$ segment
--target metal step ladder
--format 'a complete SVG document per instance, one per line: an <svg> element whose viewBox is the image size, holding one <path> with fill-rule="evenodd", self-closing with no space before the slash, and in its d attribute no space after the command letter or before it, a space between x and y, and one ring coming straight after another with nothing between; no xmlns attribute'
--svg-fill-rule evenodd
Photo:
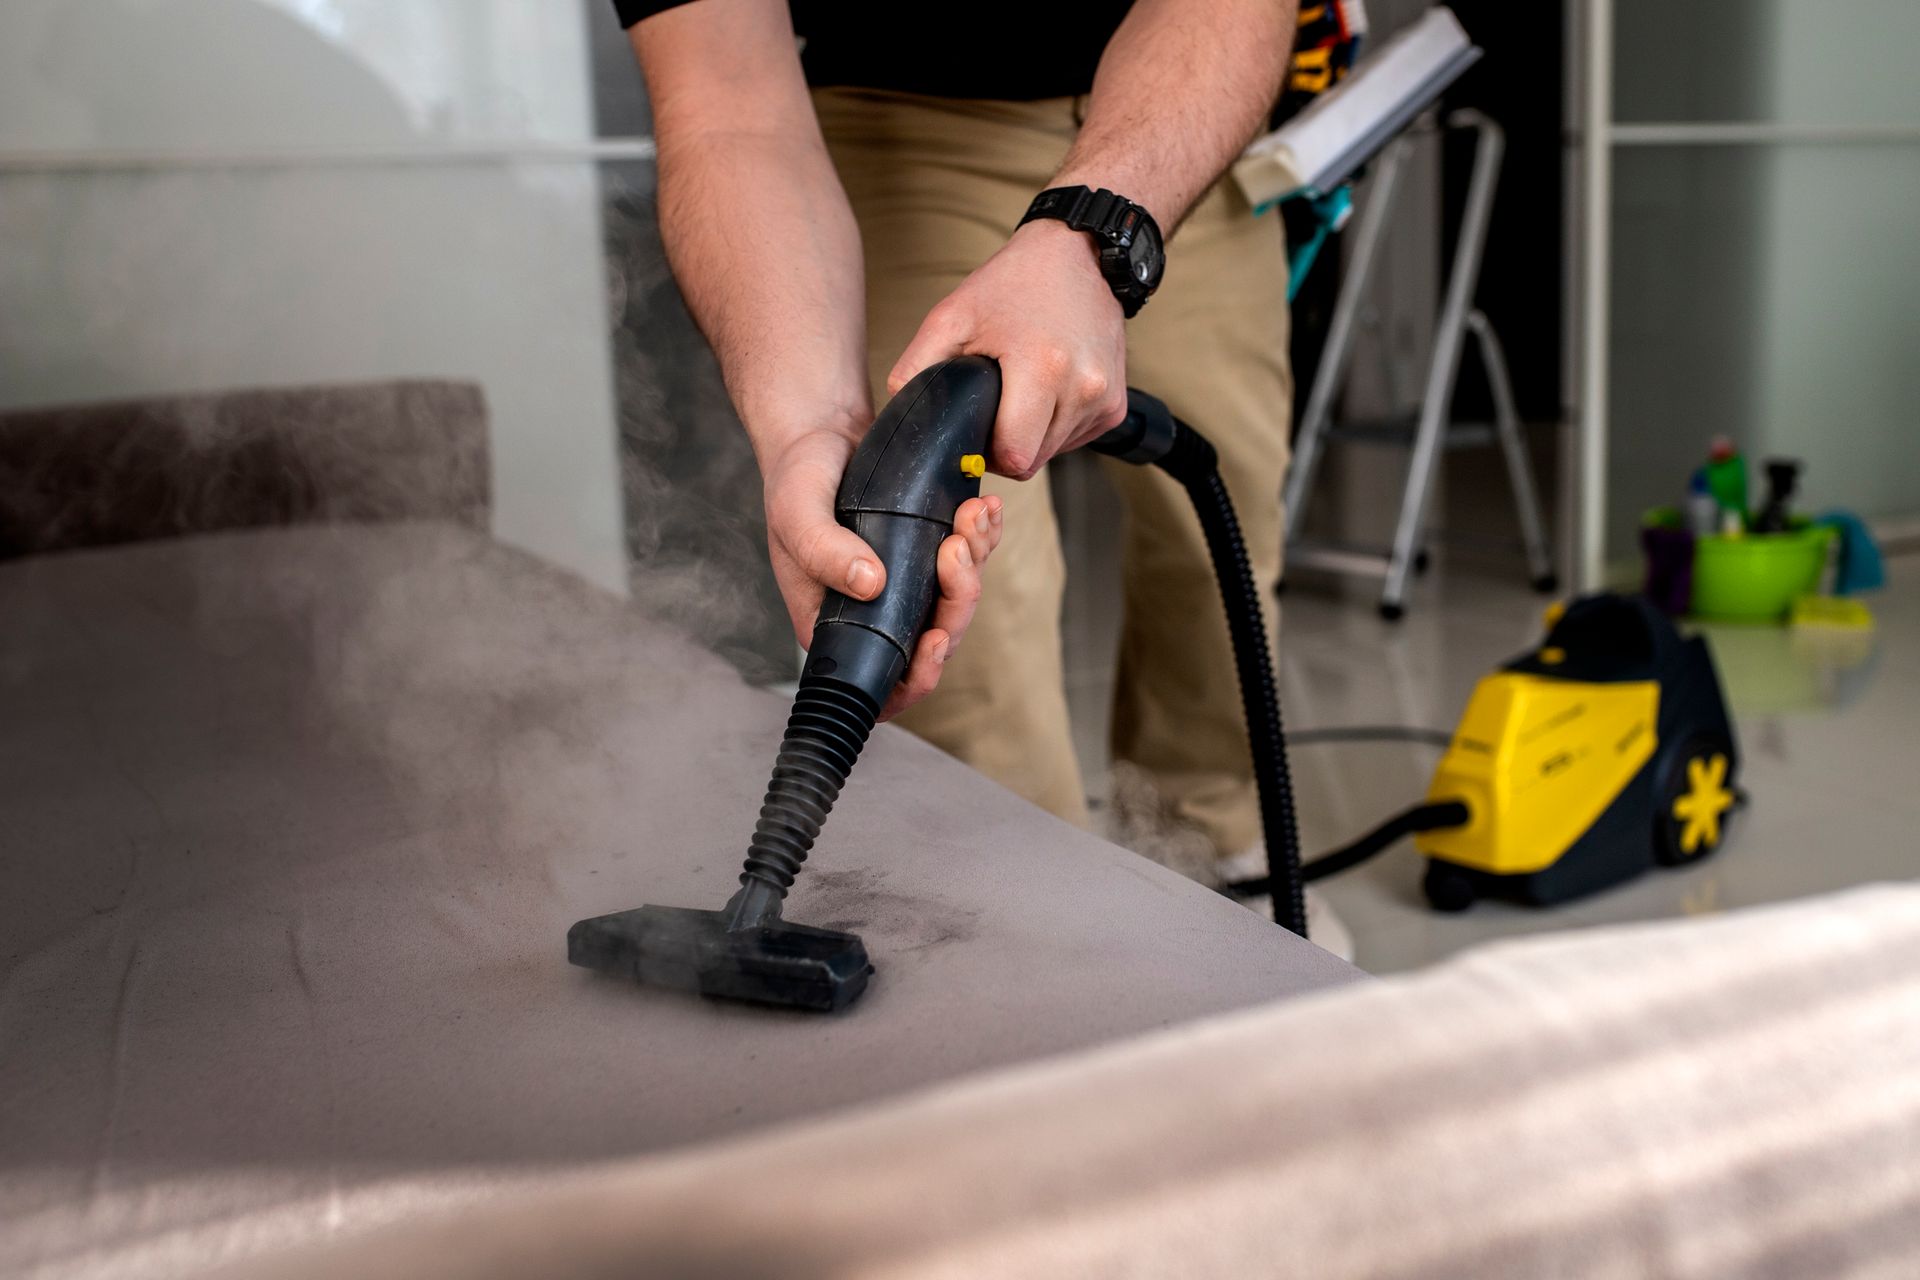
<svg viewBox="0 0 1920 1280"><path fill-rule="evenodd" d="M1486 316L1473 306L1505 137L1497 123L1478 111L1462 110L1449 115L1445 128L1474 131L1475 153L1463 218L1418 410L1402 419L1370 422L1334 421L1332 407L1349 369L1363 299L1376 266L1385 225L1414 142L1401 137L1382 155L1358 229L1351 263L1329 323L1327 343L1304 412L1284 490L1287 573L1303 568L1384 578L1378 611L1389 621L1404 617L1410 579L1424 565L1428 500L1441 450L1498 444L1503 452L1531 585L1542 593L1558 589L1502 346ZM1408 448L1410 459L1392 546L1380 550L1299 539L1315 473L1328 444L1337 442ZM1469 334L1492 387L1493 423L1460 423L1451 417L1454 391Z"/></svg>

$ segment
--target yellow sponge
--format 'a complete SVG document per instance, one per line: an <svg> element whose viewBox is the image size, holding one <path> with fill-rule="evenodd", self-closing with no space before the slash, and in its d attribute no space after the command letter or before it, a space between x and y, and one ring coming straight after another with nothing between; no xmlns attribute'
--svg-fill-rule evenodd
<svg viewBox="0 0 1920 1280"><path fill-rule="evenodd" d="M1874 617L1865 604L1853 598L1813 595L1796 598L1792 606L1790 618L1792 625L1837 628L1851 630L1868 630L1874 627Z"/></svg>

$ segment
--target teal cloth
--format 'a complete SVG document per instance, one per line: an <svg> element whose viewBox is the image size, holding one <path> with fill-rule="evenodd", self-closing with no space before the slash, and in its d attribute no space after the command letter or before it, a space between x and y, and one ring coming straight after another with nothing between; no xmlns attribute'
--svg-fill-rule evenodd
<svg viewBox="0 0 1920 1280"><path fill-rule="evenodd" d="M1838 534L1839 551L1837 560L1834 593L1840 596L1879 589L1885 585L1885 569L1882 554L1865 521L1850 511L1836 509L1825 513L1818 518L1815 524L1834 528Z"/></svg>

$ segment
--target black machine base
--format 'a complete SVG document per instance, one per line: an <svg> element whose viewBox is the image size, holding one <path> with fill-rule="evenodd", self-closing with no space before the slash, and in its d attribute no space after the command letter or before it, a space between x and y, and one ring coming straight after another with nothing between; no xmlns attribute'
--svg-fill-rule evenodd
<svg viewBox="0 0 1920 1280"><path fill-rule="evenodd" d="M691 991L704 996L824 1012L846 1008L864 991L872 968L863 941L856 935L773 920L753 927L729 931L727 911L649 906L578 921L568 932L568 958L572 964L649 984Z"/></svg>

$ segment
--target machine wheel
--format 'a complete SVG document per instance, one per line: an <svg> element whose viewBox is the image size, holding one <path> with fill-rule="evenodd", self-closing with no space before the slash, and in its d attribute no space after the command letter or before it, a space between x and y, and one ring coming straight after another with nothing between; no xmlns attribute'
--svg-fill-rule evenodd
<svg viewBox="0 0 1920 1280"><path fill-rule="evenodd" d="M1550 595L1559 591L1559 580L1557 574L1548 573L1536 577L1531 580L1532 589L1539 594Z"/></svg>
<svg viewBox="0 0 1920 1280"><path fill-rule="evenodd" d="M1653 819L1654 854L1660 864L1677 866L1699 861L1714 852L1723 841L1726 817L1735 804L1731 745L1717 734L1695 734L1667 755L1655 789L1657 809Z"/></svg>
<svg viewBox="0 0 1920 1280"><path fill-rule="evenodd" d="M1477 897L1477 890L1472 878L1461 868L1443 861L1430 859L1423 880L1423 891L1430 905L1437 911L1448 913L1462 912L1472 906Z"/></svg>
<svg viewBox="0 0 1920 1280"><path fill-rule="evenodd" d="M1382 619L1389 622L1396 622L1402 619L1405 613L1404 606L1398 603L1382 602L1378 607L1379 614Z"/></svg>

